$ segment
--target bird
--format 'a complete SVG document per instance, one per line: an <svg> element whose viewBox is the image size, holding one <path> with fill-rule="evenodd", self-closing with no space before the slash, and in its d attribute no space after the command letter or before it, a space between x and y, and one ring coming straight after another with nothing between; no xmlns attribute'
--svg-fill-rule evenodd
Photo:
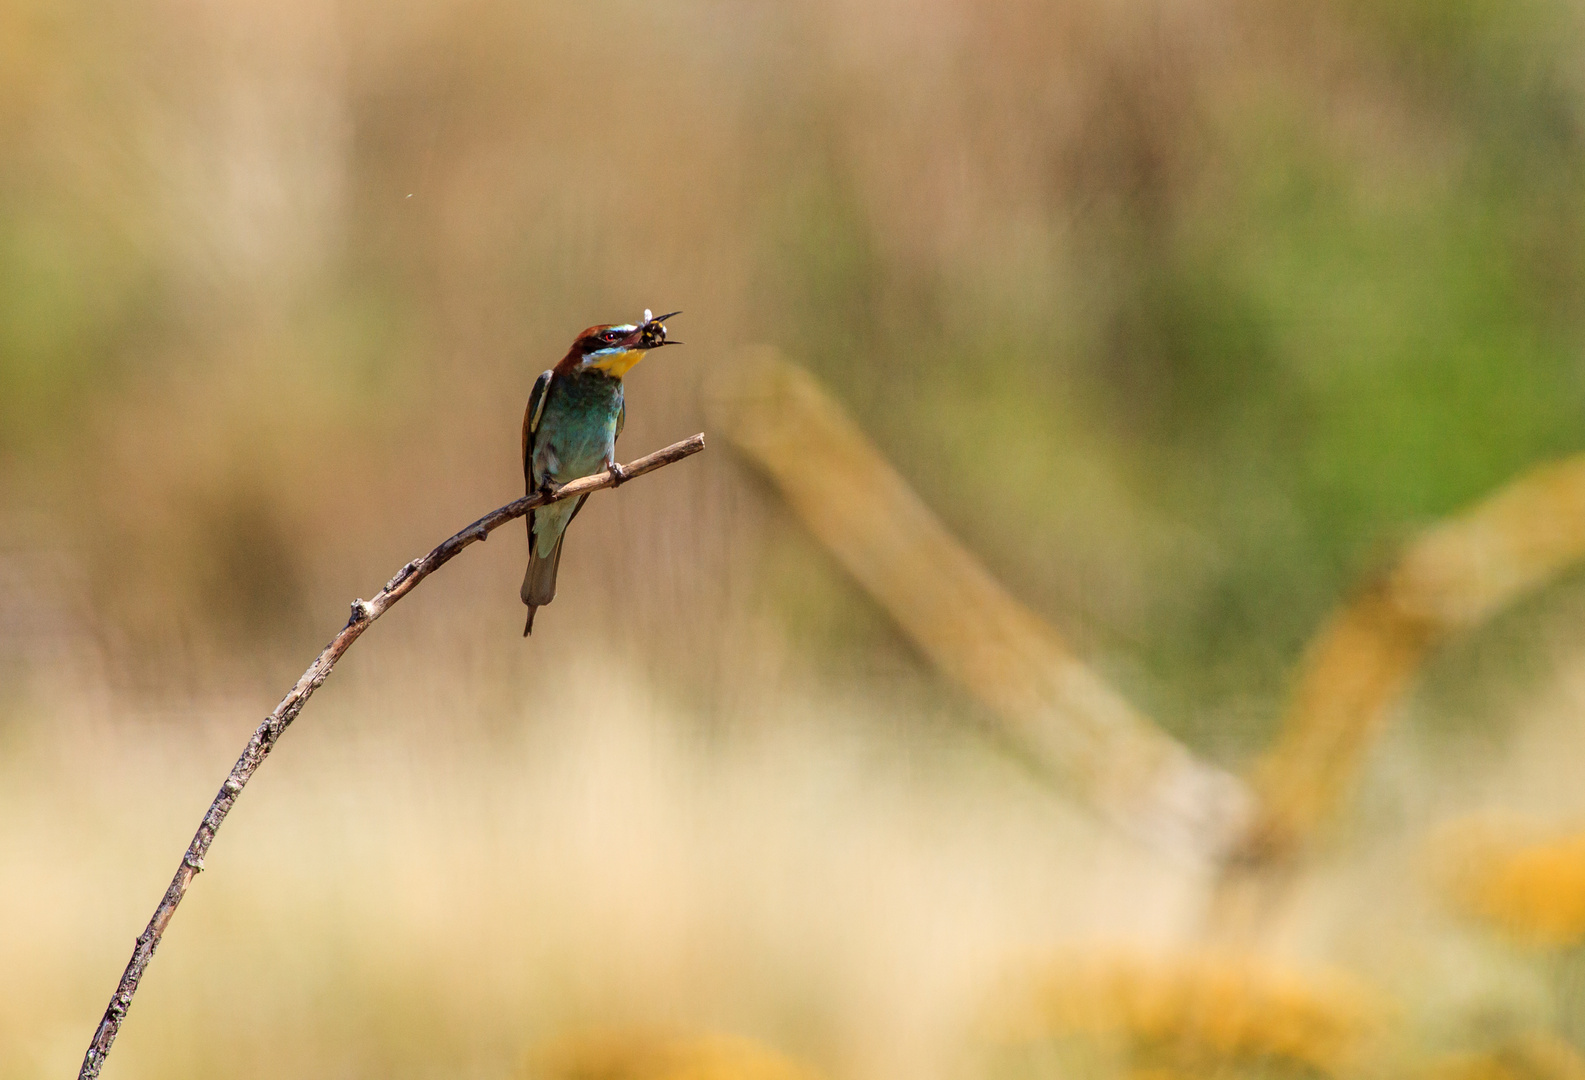
<svg viewBox="0 0 1585 1080"><path fill-rule="evenodd" d="M560 485L603 469L611 471L613 487L627 478L615 459L615 442L625 423L623 378L651 349L682 343L668 340L665 321L681 312L654 317L648 308L637 323L593 325L579 334L564 358L536 379L529 397L522 430L522 456L527 494L553 493ZM575 499L549 503L526 514L530 555L519 595L528 609L524 637L531 635L537 609L551 602L556 594L556 579L565 531L588 498L586 494Z"/></svg>

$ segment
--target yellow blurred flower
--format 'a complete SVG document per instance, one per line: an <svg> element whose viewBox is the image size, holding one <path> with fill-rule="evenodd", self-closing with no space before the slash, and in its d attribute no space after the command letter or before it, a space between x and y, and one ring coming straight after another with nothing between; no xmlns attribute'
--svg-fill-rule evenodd
<svg viewBox="0 0 1585 1080"><path fill-rule="evenodd" d="M1457 823L1445 830L1436 844L1445 892L1460 912L1491 925L1524 944L1547 948L1571 947L1585 941L1585 832L1541 837L1534 827L1482 820Z"/></svg>
<svg viewBox="0 0 1585 1080"><path fill-rule="evenodd" d="M561 1038L542 1049L530 1063L525 1075L531 1080L819 1080L817 1074L773 1050L747 1039L722 1035L675 1036L650 1031L622 1029Z"/></svg>
<svg viewBox="0 0 1585 1080"><path fill-rule="evenodd" d="M1288 970L1252 956L1208 952L1161 957L1128 956L1094 957L1055 962L1015 984L997 1009L992 1022L998 1041L1013 1044L1079 1039L1100 1048L1135 1080L1171 1080L1183 1076L1248 1072L1334 1075L1351 1065L1383 1010L1380 1002L1336 975Z"/></svg>
<svg viewBox="0 0 1585 1080"><path fill-rule="evenodd" d="M1585 1080L1585 1061L1569 1043L1555 1035L1542 1031L1532 1031L1509 1040L1498 1047L1481 1052L1446 1058L1434 1064L1428 1073L1429 1080Z"/></svg>

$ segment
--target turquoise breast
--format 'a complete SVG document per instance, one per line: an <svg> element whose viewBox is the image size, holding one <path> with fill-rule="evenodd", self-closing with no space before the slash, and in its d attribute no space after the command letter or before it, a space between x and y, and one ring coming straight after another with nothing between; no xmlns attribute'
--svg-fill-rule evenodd
<svg viewBox="0 0 1585 1080"><path fill-rule="evenodd" d="M623 386L621 381L596 369L559 375L553 379L535 442L535 472L539 473L541 464L549 465L549 479L560 484L598 471L614 453L617 423L623 404Z"/></svg>

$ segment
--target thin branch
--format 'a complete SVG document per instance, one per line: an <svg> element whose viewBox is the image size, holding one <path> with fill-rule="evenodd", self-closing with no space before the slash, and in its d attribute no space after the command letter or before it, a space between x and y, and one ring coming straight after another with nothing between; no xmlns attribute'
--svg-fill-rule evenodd
<svg viewBox="0 0 1585 1080"><path fill-rule="evenodd" d="M333 639L253 735L210 806L183 857L180 866L144 932L136 940L134 952L87 1051L78 1080L92 1080L98 1076L139 985L164 932L193 879L203 868L203 859L218 830L243 788L316 689L328 678L339 659L375 620L426 578L474 542L485 540L490 532L541 505L614 486L611 472L603 472L570 482L549 496L539 493L521 498L488 514L446 540L428 554L405 565L372 600L355 600L348 623ZM704 435L699 434L625 465L626 478L638 477L704 450Z"/></svg>

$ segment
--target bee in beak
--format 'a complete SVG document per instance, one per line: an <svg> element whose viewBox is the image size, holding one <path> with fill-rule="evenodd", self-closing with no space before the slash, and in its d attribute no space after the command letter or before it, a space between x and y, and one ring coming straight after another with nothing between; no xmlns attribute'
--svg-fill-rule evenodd
<svg viewBox="0 0 1585 1080"><path fill-rule="evenodd" d="M652 349L667 345L683 344L681 342L668 340L667 329L664 324L666 320L681 313L676 311L656 317L647 309L643 312L644 318L639 328L640 334L639 348Z"/></svg>

